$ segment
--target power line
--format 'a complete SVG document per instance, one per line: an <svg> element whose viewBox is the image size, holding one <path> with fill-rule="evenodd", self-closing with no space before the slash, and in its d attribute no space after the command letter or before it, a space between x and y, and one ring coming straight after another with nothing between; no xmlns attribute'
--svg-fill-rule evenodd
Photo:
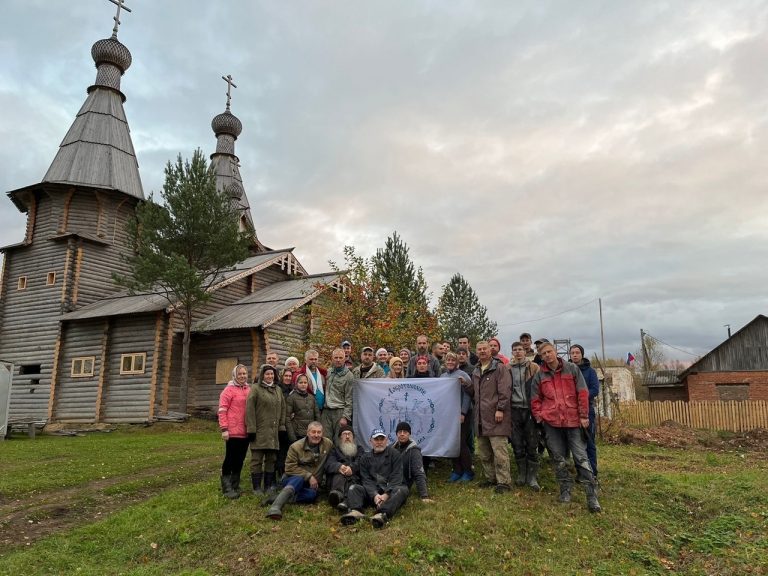
<svg viewBox="0 0 768 576"><path fill-rule="evenodd" d="M497 325L500 327L507 326L513 326L531 323L549 319L557 317L565 314L582 308L597 301L599 299L595 298L594 299L573 308L568 309L558 313L540 318L518 322L501 324Z"/></svg>
<svg viewBox="0 0 768 576"><path fill-rule="evenodd" d="M661 344L673 349L698 358L699 355L677 347L669 344L659 339L645 331L645 335L648 336L655 341Z"/></svg>

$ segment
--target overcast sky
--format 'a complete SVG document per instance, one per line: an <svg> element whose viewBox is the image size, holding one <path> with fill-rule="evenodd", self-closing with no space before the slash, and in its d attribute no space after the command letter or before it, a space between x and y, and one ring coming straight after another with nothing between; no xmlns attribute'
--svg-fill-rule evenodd
<svg viewBox="0 0 768 576"><path fill-rule="evenodd" d="M245 126L236 149L259 238L272 248L290 247L311 274L326 271L328 259L341 262L345 243L370 256L396 229L424 270L435 304L442 287L456 271L464 275L498 324L504 352L523 329L536 337L567 338L583 344L590 356L601 347L597 299L602 298L607 356L619 357L638 350L640 329L698 356L725 339L727 323L734 331L768 309L768 33L768 6L765 1L657 2L436 1L272 1L132 0L118 35L134 57L121 83L145 193L161 191L164 163L199 147L209 154L216 148L210 118L224 110L227 73L234 77L232 109ZM90 45L111 34L115 6L105 0L3 0L3 22L0 26L0 188L5 191L40 182L95 77ZM0 246L22 240L25 218L6 197L0 198ZM692 356L668 347L667 357L689 360Z"/></svg>

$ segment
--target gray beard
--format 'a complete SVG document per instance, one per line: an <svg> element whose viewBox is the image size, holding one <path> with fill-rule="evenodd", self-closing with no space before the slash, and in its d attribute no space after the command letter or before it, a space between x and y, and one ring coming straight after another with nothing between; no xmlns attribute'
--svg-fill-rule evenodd
<svg viewBox="0 0 768 576"><path fill-rule="evenodd" d="M372 451L375 453L381 453L386 450L386 445L385 447L379 448L372 448Z"/></svg>
<svg viewBox="0 0 768 576"><path fill-rule="evenodd" d="M344 455L349 458L352 458L356 456L358 450L357 445L353 442L346 442L341 444L339 448Z"/></svg>

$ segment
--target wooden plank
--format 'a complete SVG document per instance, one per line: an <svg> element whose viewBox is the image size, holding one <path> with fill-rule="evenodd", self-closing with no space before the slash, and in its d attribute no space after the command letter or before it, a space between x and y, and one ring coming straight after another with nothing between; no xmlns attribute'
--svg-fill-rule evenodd
<svg viewBox="0 0 768 576"><path fill-rule="evenodd" d="M59 357L61 345L62 333L63 332L61 323L59 322L58 332L54 346L53 360L48 407L47 418L51 421L54 410L56 387L58 372Z"/></svg>
<svg viewBox="0 0 768 576"><path fill-rule="evenodd" d="M171 363L174 334L173 323L173 312L168 317L167 325L166 344L163 365L164 369L163 380L162 401L161 408L162 413L168 413L169 393L169 387L171 371Z"/></svg>
<svg viewBox="0 0 768 576"><path fill-rule="evenodd" d="M108 317L104 322L102 333L101 346L100 367L99 380L98 378L95 412L95 421L100 423L102 412L102 400L105 383L108 372L108 346L110 327L110 320Z"/></svg>
<svg viewBox="0 0 768 576"><path fill-rule="evenodd" d="M73 307L77 304L78 295L81 271L83 251L81 244L77 249L76 253L75 262L75 268L73 286L72 299L71 303Z"/></svg>
<svg viewBox="0 0 768 576"><path fill-rule="evenodd" d="M252 355L252 379L256 379L256 371L260 369L261 364L260 361L261 361L259 347L259 341L258 332L256 328L251 328L250 333L251 337Z"/></svg>
<svg viewBox="0 0 768 576"><path fill-rule="evenodd" d="M158 376L160 361L162 338L162 331L164 316L163 310L157 312L156 317L155 333L153 357L153 363L150 387L149 410L149 420L153 419L154 415Z"/></svg>

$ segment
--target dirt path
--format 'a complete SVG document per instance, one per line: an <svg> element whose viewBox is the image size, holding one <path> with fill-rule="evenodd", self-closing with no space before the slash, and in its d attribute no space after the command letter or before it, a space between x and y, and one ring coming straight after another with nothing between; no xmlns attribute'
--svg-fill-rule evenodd
<svg viewBox="0 0 768 576"><path fill-rule="evenodd" d="M198 481L210 478L220 463L220 457L206 457L144 470L130 475L97 480L71 487L26 495L22 498L0 501L0 555L14 548L31 544L40 539L55 533L97 521L132 504L146 500L165 490L176 487L180 481ZM153 479L152 485L136 489L132 486L126 493L109 490L126 482L132 482Z"/></svg>

